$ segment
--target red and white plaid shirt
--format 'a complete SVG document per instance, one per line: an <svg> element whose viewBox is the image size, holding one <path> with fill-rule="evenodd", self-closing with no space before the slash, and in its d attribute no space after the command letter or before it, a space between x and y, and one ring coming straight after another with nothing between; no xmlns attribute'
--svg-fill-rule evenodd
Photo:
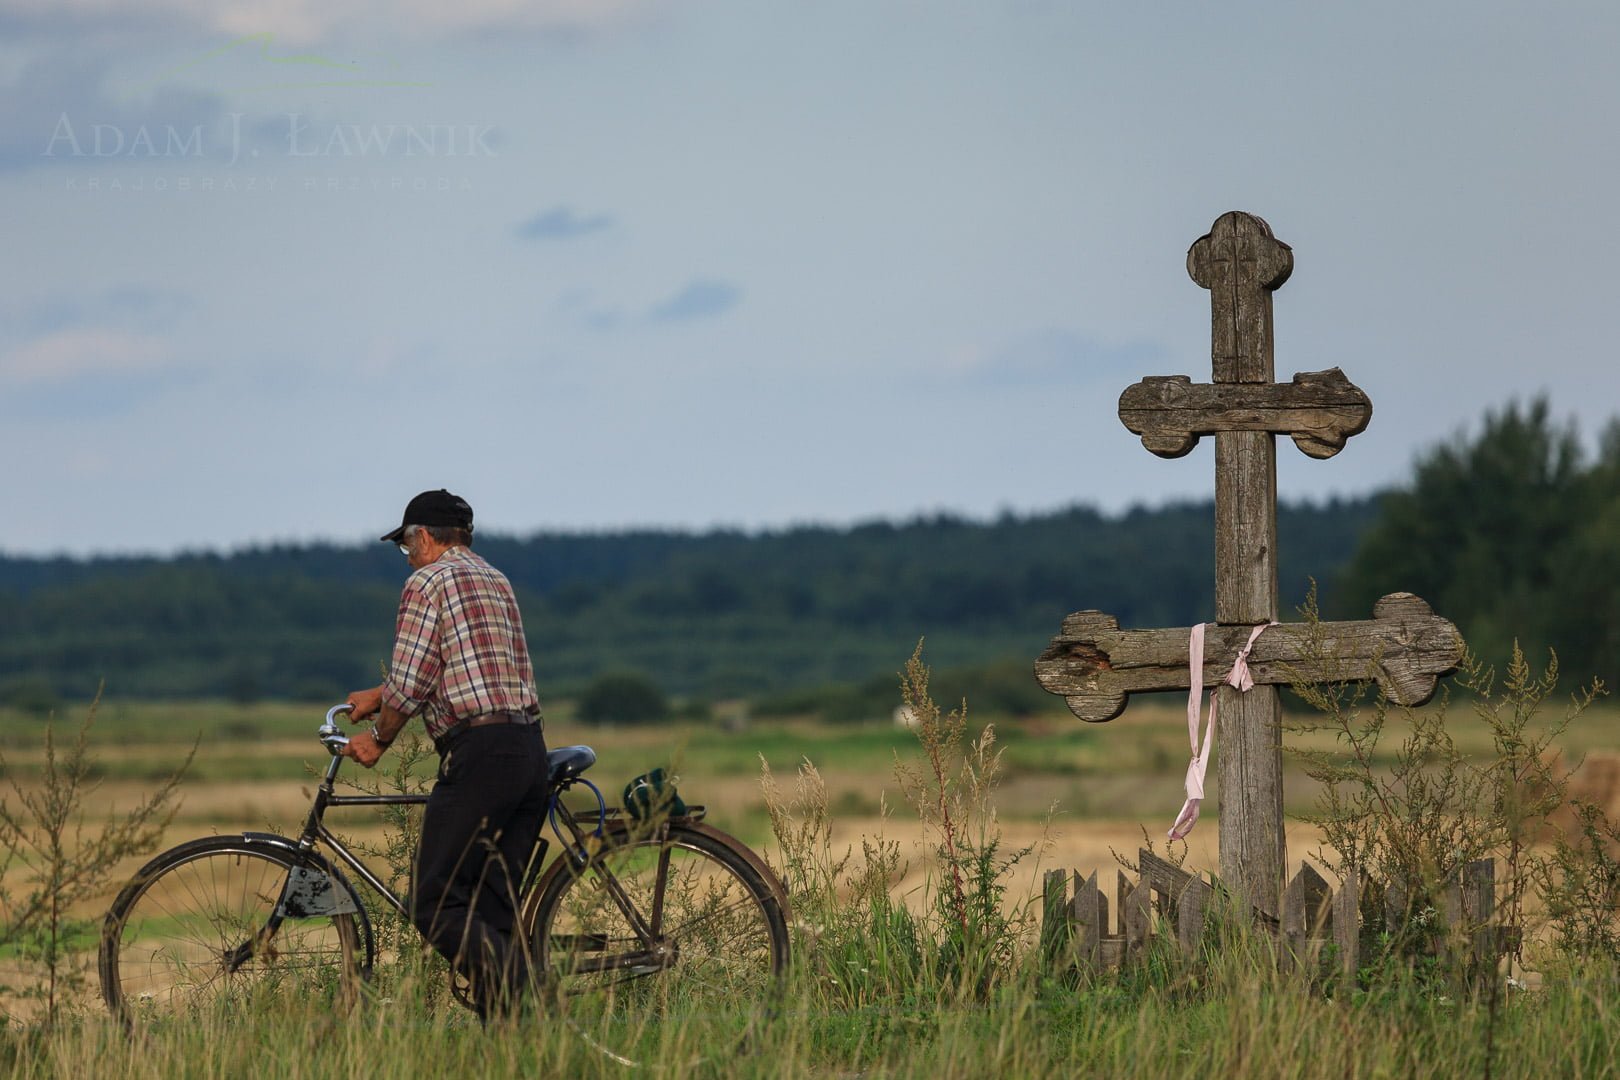
<svg viewBox="0 0 1620 1080"><path fill-rule="evenodd" d="M494 712L527 712L538 717L540 708L518 607L507 578L468 548L453 547L428 566L416 570L406 582L400 602L390 671L382 686L383 701L407 717L422 714L429 737L438 738L458 721Z"/></svg>

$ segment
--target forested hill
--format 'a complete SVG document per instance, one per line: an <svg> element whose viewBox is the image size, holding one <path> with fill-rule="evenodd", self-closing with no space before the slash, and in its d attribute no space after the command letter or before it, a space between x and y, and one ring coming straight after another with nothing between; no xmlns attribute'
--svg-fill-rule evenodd
<svg viewBox="0 0 1620 1080"><path fill-rule="evenodd" d="M478 538L477 549L510 577L519 593L540 683L547 694L567 693L603 671L639 671L673 693L715 698L861 679L898 670L920 637L927 637L927 658L939 668L1033 659L1069 611L1095 607L1116 614L1125 627L1184 625L1213 616L1213 508L1204 502L1106 516L1085 508L985 523L944 516L842 528L807 527L763 534L640 532ZM280 546L222 555L77 560L0 558L0 702L89 694L102 679L114 697L259 696L327 700L376 679L387 654L398 590L409 569L392 545ZM1326 592L1378 512L1370 499L1281 507L1279 514L1280 587L1285 611L1300 601L1314 576Z"/></svg>

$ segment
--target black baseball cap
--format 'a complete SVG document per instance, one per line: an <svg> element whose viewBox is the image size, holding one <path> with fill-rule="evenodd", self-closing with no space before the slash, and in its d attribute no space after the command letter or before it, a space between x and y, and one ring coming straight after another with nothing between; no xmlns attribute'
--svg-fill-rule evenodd
<svg viewBox="0 0 1620 1080"><path fill-rule="evenodd" d="M458 528L471 532L473 528L473 511L465 500L443 489L421 492L410 501L404 512L401 524L397 529L381 537L382 541L396 543L401 541L406 528L413 525Z"/></svg>

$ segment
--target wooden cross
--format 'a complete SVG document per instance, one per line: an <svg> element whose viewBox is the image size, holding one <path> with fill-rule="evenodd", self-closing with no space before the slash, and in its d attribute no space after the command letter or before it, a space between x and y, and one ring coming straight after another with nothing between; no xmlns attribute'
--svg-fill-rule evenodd
<svg viewBox="0 0 1620 1080"><path fill-rule="evenodd" d="M1274 383L1272 294L1293 271L1292 251L1256 216L1230 211L1187 252L1188 274L1211 293L1213 385L1196 385L1186 376L1150 377L1124 390L1118 415L1152 453L1169 458L1183 456L1206 434L1216 439L1216 626L1206 635L1203 685L1214 686L1224 678L1253 626L1277 620L1275 435L1287 434L1311 457L1330 458L1371 419L1371 402L1337 370L1298 374L1291 383ZM1362 680L1372 673L1392 702L1418 706L1432 697L1437 678L1454 670L1464 653L1461 634L1415 595L1400 593L1382 598L1369 621L1320 624L1321 646L1311 646L1308 626L1273 626L1259 636L1248 664L1256 684L1247 694L1219 685L1219 860L1222 879L1271 916L1276 916L1286 863L1282 804L1280 706L1276 687L1297 675L1328 681ZM1113 616L1087 610L1071 615L1036 664L1036 676L1047 691L1062 695L1080 719L1099 723L1120 715L1131 693L1189 688L1189 628L1122 632Z"/></svg>

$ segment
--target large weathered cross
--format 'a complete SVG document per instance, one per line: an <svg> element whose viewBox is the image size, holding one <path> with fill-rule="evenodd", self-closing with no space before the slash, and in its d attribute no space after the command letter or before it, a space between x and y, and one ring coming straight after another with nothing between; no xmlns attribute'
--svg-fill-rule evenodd
<svg viewBox="0 0 1620 1080"><path fill-rule="evenodd" d="M1216 624L1206 635L1202 684L1214 687L1228 672L1254 626L1277 620L1275 435L1287 434L1311 457L1331 457L1370 421L1371 403L1339 370L1298 374L1291 383L1274 384L1272 294L1292 273L1292 252L1259 217L1230 211L1188 250L1187 268L1194 281L1211 292L1213 384L1193 384L1187 376L1149 377L1126 389L1120 397L1119 418L1156 455L1173 458L1187 454L1203 434L1216 439ZM1297 677L1330 681L1364 680L1371 671L1391 701L1420 705L1433 695L1437 677L1454 670L1464 651L1458 630L1415 595L1384 596L1367 622L1322 623L1315 629L1299 624L1272 626L1259 636L1248 662L1256 686L1247 693L1219 685L1219 858L1221 877L1261 909L1276 916L1287 863L1283 823L1280 705L1276 686ZM1119 716L1131 693L1189 688L1189 628L1124 632L1111 615L1085 610L1071 615L1036 664L1037 679L1083 720L1101 722Z"/></svg>

